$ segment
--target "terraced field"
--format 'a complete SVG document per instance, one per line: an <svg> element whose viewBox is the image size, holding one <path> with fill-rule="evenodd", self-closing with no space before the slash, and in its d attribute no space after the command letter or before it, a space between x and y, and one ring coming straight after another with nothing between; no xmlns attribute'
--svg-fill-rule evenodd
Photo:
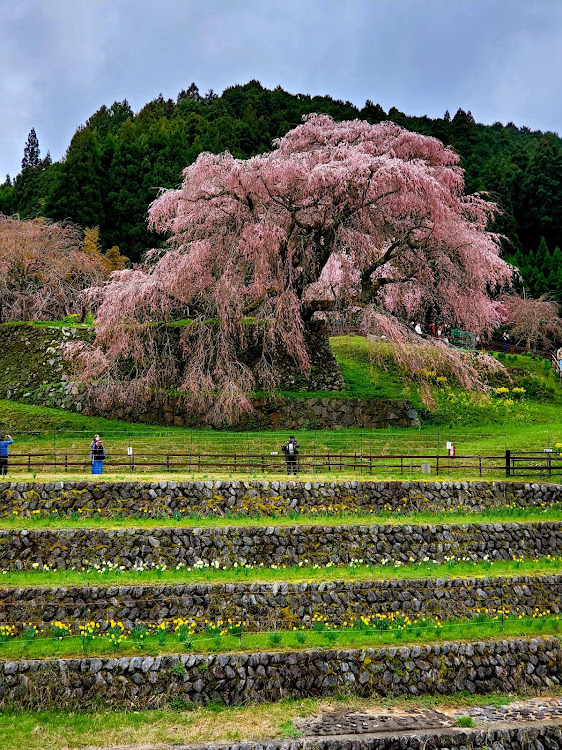
<svg viewBox="0 0 562 750"><path fill-rule="evenodd" d="M101 483L5 483L0 485L0 692L4 720L13 710L98 709L170 710L288 700L417 696L557 693L561 679L562 487L501 483L355 483L223 482Z"/></svg>

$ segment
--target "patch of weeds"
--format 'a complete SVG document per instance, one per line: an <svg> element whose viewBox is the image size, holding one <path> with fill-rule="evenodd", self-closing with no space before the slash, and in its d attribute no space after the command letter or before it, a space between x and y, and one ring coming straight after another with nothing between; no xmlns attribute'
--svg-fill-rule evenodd
<svg viewBox="0 0 562 750"><path fill-rule="evenodd" d="M148 629L146 625L142 624L137 624L131 631L131 635L136 648L140 650L144 645L144 640L148 633Z"/></svg>
<svg viewBox="0 0 562 750"><path fill-rule="evenodd" d="M462 716L457 718L457 726L462 727L474 727L475 723L473 717L467 716Z"/></svg>
<svg viewBox="0 0 562 750"><path fill-rule="evenodd" d="M185 676L186 672L185 666L183 664L179 663L172 667L170 671L175 675L179 677L181 677Z"/></svg>
<svg viewBox="0 0 562 750"><path fill-rule="evenodd" d="M323 635L326 639L328 642L332 643L336 642L339 636L339 635L336 631L330 630L328 630L323 633Z"/></svg>
<svg viewBox="0 0 562 750"><path fill-rule="evenodd" d="M182 698L176 696L169 701L168 705L170 709L176 711L180 712L187 711L191 711L195 710L195 705L192 703Z"/></svg>
<svg viewBox="0 0 562 750"><path fill-rule="evenodd" d="M283 737L294 738L298 738L304 736L304 733L297 730L292 720L287 720L279 724L279 730Z"/></svg>

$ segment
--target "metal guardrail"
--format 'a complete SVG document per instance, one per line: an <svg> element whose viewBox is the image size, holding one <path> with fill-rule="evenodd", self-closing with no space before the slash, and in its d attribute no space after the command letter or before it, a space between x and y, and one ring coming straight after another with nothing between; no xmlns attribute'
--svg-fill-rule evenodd
<svg viewBox="0 0 562 750"><path fill-rule="evenodd" d="M128 472L164 471L193 473L226 471L236 473L279 473L296 471L307 474L354 473L369 475L383 471L404 474L423 473L444 475L462 471L483 475L493 472L512 477L529 475L562 476L562 455L557 452L532 451L516 453L506 449L505 454L453 456L430 454L374 455L360 452L346 453L341 452L311 453L299 452L296 464L286 462L284 455L273 452L268 453L234 452L230 453L180 452L125 454L109 455L104 464L105 471ZM44 472L56 473L73 471L82 473L90 470L90 453L55 452L33 453L14 453L9 456L9 471Z"/></svg>

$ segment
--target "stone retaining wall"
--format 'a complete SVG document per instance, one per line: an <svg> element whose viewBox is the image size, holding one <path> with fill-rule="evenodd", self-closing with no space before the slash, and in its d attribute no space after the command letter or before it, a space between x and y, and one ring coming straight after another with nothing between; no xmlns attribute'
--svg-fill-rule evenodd
<svg viewBox="0 0 562 750"><path fill-rule="evenodd" d="M93 330L86 327L65 327L0 324L0 398L19 399L29 402L78 412L88 415L141 423L197 427L217 427L214 422L194 413L186 399L166 393L156 394L148 404L117 403L110 408L104 408L89 398L84 387L69 380L72 376L70 363L63 355L63 348L70 340L92 340ZM304 427L311 429L338 429L351 426L371 429L392 426L419 426L418 414L408 400L325 398L288 398L274 397L252 399L255 413L243 417L228 429L297 429ZM310 372L305 376L288 357L283 357L278 364L281 372L280 391L321 391L338 393L344 389L344 381L325 332L318 330L308 332L305 337L311 363ZM252 369L259 363L261 354L252 343L250 334L244 361ZM181 328L171 327L168 332L172 338L179 336ZM184 357L178 354L179 383ZM263 390L263 385L258 382L255 390ZM3 429L11 429L7 423Z"/></svg>
<svg viewBox="0 0 562 750"><path fill-rule="evenodd" d="M205 482L183 481L144 482L140 481L104 482L0 482L0 517L12 517L15 510L19 516L31 517L33 511L70 513L79 513L86 517L95 513L111 516L117 513L128 515L140 514L144 517L172 517L176 514L224 514L229 513L279 515L317 510L382 511L436 511L460 508L478 511L483 508L498 507L514 504L518 507L546 507L562 502L562 485L507 482L407 482L347 481L343 482L245 481L210 480Z"/></svg>
<svg viewBox="0 0 562 750"><path fill-rule="evenodd" d="M538 726L530 724L528 726L510 727L490 727L475 729L416 730L412 732L403 731L379 736L367 735L316 737L306 737L294 739L280 739L261 741L215 742L202 745L191 745L179 746L176 750L399 750L449 750L453 747L457 750L472 750L486 748L497 750L558 750L562 745L562 728L558 725L547 724Z"/></svg>
<svg viewBox="0 0 562 750"><path fill-rule="evenodd" d="M72 659L0 661L0 704L25 708L85 708L96 705L149 708L180 700L198 705L219 699L230 705L256 701L274 701L290 697L330 696L346 692L362 696L440 693L448 694L466 690L471 693L516 692L525 687L543 689L560 684L562 657L561 642L556 638L519 639L370 649L334 650L324 649L288 652L200 654L106 658L93 657Z"/></svg>
<svg viewBox="0 0 562 750"><path fill-rule="evenodd" d="M88 398L83 387L75 382L49 384L33 400L51 407L77 411L89 416L147 424L156 424L195 428L220 427L235 430L255 430L342 429L349 427L376 429L392 427L419 427L420 421L417 412L409 400L333 398L267 396L250 398L255 411L241 416L233 425L217 425L215 421L194 413L187 398L159 393L149 403L118 404L106 409Z"/></svg>
<svg viewBox="0 0 562 750"><path fill-rule="evenodd" d="M396 612L412 615L433 614L443 618L473 616L479 607L517 609L531 615L535 607L557 613L561 612L562 592L562 575L453 579L394 579L382 581L357 581L303 582L169 585L131 585L52 587L0 588L0 623L19 623L29 621L51 622L55 620L73 622L92 619L102 623L112 619L121 620L129 630L139 621L153 624L179 617L215 620L246 620L251 628L267 629L288 628L311 619L316 614L323 614L332 622L340 625L351 617Z"/></svg>
<svg viewBox="0 0 562 750"><path fill-rule="evenodd" d="M33 323L13 324L0 324L0 393L2 397L20 398L31 393L43 385L66 380L72 373L71 363L65 355L64 348L69 341L94 341L94 328L83 325L67 326L34 325ZM344 387L342 374L330 346L328 335L323 328L305 331L305 344L309 354L311 367L308 374L303 373L288 355L281 354L276 363L280 371L284 391L341 391ZM247 350L242 352L242 361L253 370L261 360L261 347L255 335L257 328L248 324ZM181 381L184 357L179 341L183 329L180 325L166 328L166 346L171 346L175 352ZM256 391L264 385L258 382Z"/></svg>
<svg viewBox="0 0 562 750"><path fill-rule="evenodd" d="M198 561L215 561L221 566L231 567L245 563L270 565L307 563L316 564L346 564L355 558L374 564L391 559L406 562L432 560L443 562L452 557L475 560L558 555L562 550L562 522L537 523L406 525L340 525L223 527L104 528L60 528L0 530L0 569L30 569L38 564L61 569L113 562L130 569L137 565L166 564L169 568L181 564L191 566Z"/></svg>

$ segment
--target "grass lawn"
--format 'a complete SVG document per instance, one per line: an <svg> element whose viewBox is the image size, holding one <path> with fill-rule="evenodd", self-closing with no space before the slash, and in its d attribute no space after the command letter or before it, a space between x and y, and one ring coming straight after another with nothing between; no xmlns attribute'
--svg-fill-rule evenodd
<svg viewBox="0 0 562 750"><path fill-rule="evenodd" d="M410 513L362 511L355 513L342 512L330 513L292 513L288 515L235 515L227 516L195 514L170 518L144 518L137 514L133 516L113 513L108 517L103 517L103 513L96 513L93 518L82 518L76 511L69 517L53 512L47 518L36 515L29 518L15 514L7 518L0 518L0 529L93 528L134 528L143 529L166 528L268 527L273 525L282 527L364 525L402 526L407 525L442 525L513 523L536 523L549 522L558 523L562 521L562 507L557 506L540 508L534 507L514 508L495 507L476 512L456 508L441 512L423 511Z"/></svg>
<svg viewBox="0 0 562 750"><path fill-rule="evenodd" d="M301 625L297 619L293 629L279 629L273 624L272 629L259 632L251 632L243 628L237 636L225 633L228 624L221 621L205 626L197 623L187 637L171 632L155 635L154 628L138 625L131 631L119 629L118 634L123 633L123 640L117 645L103 633L86 642L78 635L62 636L51 628L29 640L19 633L12 637L2 636L0 643L0 658L11 660L28 659L68 658L86 656L111 656L158 655L184 653L287 651L324 648L375 648L379 646L439 643L445 641L485 640L494 638L552 636L562 631L562 618L551 614L547 607L540 607L534 616L528 616L516 611L497 614L490 612L478 614L470 619L452 619L443 620L431 615L398 615L395 619L388 615L367 617L360 627L346 622L339 627L323 621Z"/></svg>
<svg viewBox="0 0 562 750"><path fill-rule="evenodd" d="M159 475L179 474L185 476L212 474L240 474L261 476L261 458L255 458L251 469L238 472L218 466L197 468L197 454L228 454L248 463L250 456L264 456L270 472L281 478L286 475L282 455L270 456L273 451L279 452L289 431L229 432L143 425L88 417L66 411L0 400L0 427L14 436L15 442L10 451L15 464L17 454L45 454L33 460L40 465L26 473L25 466L15 471L12 464L10 474L23 473L30 477L37 473L68 474L81 477L89 471L89 445L93 434L99 432L103 439L109 459L105 472L129 475L128 445L134 449L136 469ZM480 426L457 424L450 427L427 425L420 428L397 428L371 431L356 429L332 431L301 430L296 432L303 462L315 459L315 473L328 474L327 468L321 469L319 455L331 454L331 477L358 476L361 469L338 470L338 455L371 455L445 455L445 442L450 441L456 445L458 456L497 456L500 464L506 448L513 451L539 450L562 442L562 404L531 404L524 421L508 419L504 424L484 423ZM166 471L167 453L183 453L181 461L189 465L175 471ZM374 466L375 475L400 476L400 468L393 471ZM147 460L160 461L162 468L139 466ZM78 462L81 466L71 466L65 473L64 454L69 454L68 463ZM453 468L459 464L459 459L449 462L450 469L462 476L464 471ZM406 459L402 472L410 476L410 466ZM111 469L111 460L120 462L117 472ZM421 476L419 462L415 462L414 475ZM477 464L464 475L477 475ZM52 466L55 452L60 468ZM446 462L441 462L441 470L446 472ZM159 453L160 458L148 458Z"/></svg>
<svg viewBox="0 0 562 750"><path fill-rule="evenodd" d="M11 477L62 476L85 478L89 471L89 444L93 434L99 432L104 440L108 456L106 467L107 477L130 476L127 448L133 447L136 466L135 476L142 473L144 478L201 478L216 477L257 478L263 476L261 455L265 457L268 479L285 477L283 458L279 452L290 431L237 432L155 426L93 418L66 411L0 400L0 430L13 434L15 442L12 448ZM375 430L348 429L334 431L302 429L297 432L303 466L316 462L313 478L347 479L365 475L369 468L338 468L338 455L444 455L447 440L456 444L457 456L497 456L497 461L484 461L485 465L497 464L498 470L483 475L499 479L503 476L501 461L505 451L539 450L562 443L562 389L548 362L526 356L497 354L509 371L512 380L497 380L510 388L525 388L524 400L519 401L492 394L489 398L476 394L474 399L455 387L432 387L438 404L435 411L421 410L422 427ZM408 384L390 358L379 358L377 365L371 366L371 348L376 345L361 337L332 337L331 344L347 383L342 396L350 398L409 398L421 409L416 384ZM479 478L479 461L457 461L440 463L440 476L457 479ZM418 462L411 468L407 459L402 467L386 468L376 465L369 476L383 479L424 477ZM227 454L246 464L242 472L231 467L199 465L198 454ZM44 454L36 458L37 466L28 472L14 466L17 454ZM168 469L168 454L181 453L184 466ZM316 397L335 396L328 392L311 393L282 393L288 397ZM320 465L319 455L332 456L330 471ZM156 461L161 466L141 466L149 460ZM210 460L223 465L225 460ZM361 463L354 458L347 463ZM112 468L111 461L121 464ZM53 465L56 453L57 467Z"/></svg>
<svg viewBox="0 0 562 750"><path fill-rule="evenodd" d="M344 695L331 699L287 699L274 703L253 704L240 707L227 707L217 701L204 707L186 706L179 700L171 707L150 711L111 711L103 710L82 713L58 711L0 711L0 748L7 750L22 746L30 750L60 750L64 748L106 747L122 745L124 740L132 746L146 746L161 743L172 744L197 744L205 742L262 740L268 738L289 738L299 736L293 723L298 719L336 710L359 711L396 708L406 710L435 707L445 711L456 708L478 706L503 706L524 696L495 693L480 696L463 693L449 696L435 696L365 699ZM550 694L558 694L557 688L553 688Z"/></svg>
<svg viewBox="0 0 562 750"><path fill-rule="evenodd" d="M225 569L208 566L190 568L163 568L158 566L141 570L120 570L118 566L86 567L82 570L46 570L40 568L28 571L0 571L0 584L4 587L48 586L52 587L85 586L193 584L260 583L287 582L291 583L340 581L387 580L473 578L482 578L516 576L545 576L562 574L562 559L550 556L535 559L519 558L512 560L491 560L469 561L453 558L445 563L428 561L408 564L391 560L386 564L366 564L360 561L338 566L330 563L325 565L279 566L274 568L248 565Z"/></svg>

